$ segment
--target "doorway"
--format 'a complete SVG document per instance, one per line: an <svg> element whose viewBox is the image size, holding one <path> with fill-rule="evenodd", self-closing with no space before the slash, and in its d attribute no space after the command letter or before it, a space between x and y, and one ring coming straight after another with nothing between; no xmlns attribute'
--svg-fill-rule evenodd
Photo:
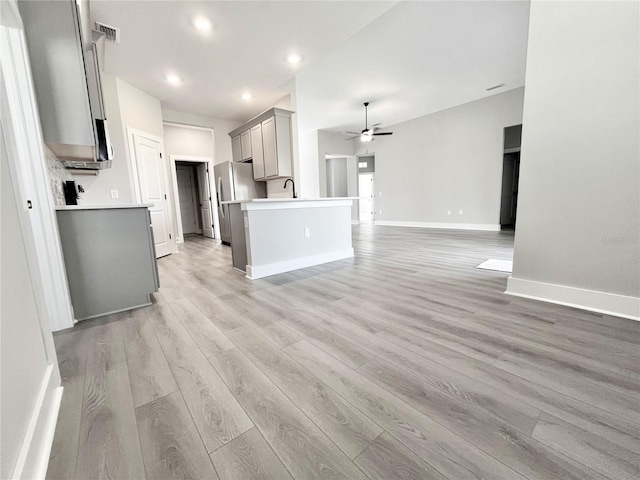
<svg viewBox="0 0 640 480"><path fill-rule="evenodd" d="M198 234L202 234L202 220L199 214L200 195L196 181L197 175L195 166L187 162L176 162L176 172L178 187L178 200L180 212L183 235Z"/></svg>
<svg viewBox="0 0 640 480"><path fill-rule="evenodd" d="M360 223L372 223L374 220L374 183L375 159L373 155L364 155L357 158L358 164L358 186L359 208L359 219Z"/></svg>
<svg viewBox="0 0 640 480"><path fill-rule="evenodd" d="M521 143L522 125L515 125L504 129L504 145L501 196L500 221L501 230L506 231L515 230L517 214L518 196L518 189L520 166L520 149Z"/></svg>
<svg viewBox="0 0 640 480"><path fill-rule="evenodd" d="M325 154L325 168L326 184L323 189L321 184L321 196L332 197L358 197L358 174L357 159L355 155L339 154ZM352 223L359 224L358 201L354 199L351 210L351 217Z"/></svg>
<svg viewBox="0 0 640 480"><path fill-rule="evenodd" d="M216 238L215 224L217 220L212 205L212 186L210 176L213 169L213 160L209 157L200 157L176 155L171 155L170 159L175 203L176 222L178 230L177 241L181 243L186 235L201 235L208 238Z"/></svg>
<svg viewBox="0 0 640 480"><path fill-rule="evenodd" d="M168 195L168 183L166 177L166 165L163 156L164 148L162 138L127 127L130 144L130 148L135 166L134 170L136 197L138 203L150 204L149 210L155 246L156 256L160 257L168 255L176 251L172 225L171 210Z"/></svg>
<svg viewBox="0 0 640 480"><path fill-rule="evenodd" d="M365 173L363 174L359 174L359 219L360 223L372 223L374 218L373 209L373 173Z"/></svg>

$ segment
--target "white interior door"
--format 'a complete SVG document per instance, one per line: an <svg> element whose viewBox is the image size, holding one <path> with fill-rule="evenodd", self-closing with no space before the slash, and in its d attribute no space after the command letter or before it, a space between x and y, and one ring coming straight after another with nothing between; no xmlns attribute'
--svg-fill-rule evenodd
<svg viewBox="0 0 640 480"><path fill-rule="evenodd" d="M370 173L359 174L359 219L361 223L369 223L373 221L373 174Z"/></svg>
<svg viewBox="0 0 640 480"><path fill-rule="evenodd" d="M183 234L189 234L200 233L198 217L198 206L199 202L196 197L196 193L194 173L194 168L191 166L178 166L176 169L179 202Z"/></svg>
<svg viewBox="0 0 640 480"><path fill-rule="evenodd" d="M161 146L159 142L139 134L134 133L133 138L135 157L138 172L141 202L151 204L149 208L155 244L156 256L161 257L173 253L174 249L174 240L172 236L167 196L167 187L164 162L162 158Z"/></svg>
<svg viewBox="0 0 640 480"><path fill-rule="evenodd" d="M197 166L198 189L200 197L200 206L202 230L203 236L210 238L214 238L213 219L213 215L211 199L211 192L209 178L209 172L207 164L202 163Z"/></svg>

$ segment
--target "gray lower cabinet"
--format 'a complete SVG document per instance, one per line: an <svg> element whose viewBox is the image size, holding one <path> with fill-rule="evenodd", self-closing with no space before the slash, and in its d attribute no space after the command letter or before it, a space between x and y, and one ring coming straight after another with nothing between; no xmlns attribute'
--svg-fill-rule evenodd
<svg viewBox="0 0 640 480"><path fill-rule="evenodd" d="M151 304L150 294L158 290L159 282L154 243L148 207L137 207L125 208L80 208L60 207L56 212L70 293L76 320L83 320Z"/></svg>
<svg viewBox="0 0 640 480"><path fill-rule="evenodd" d="M231 239L232 259L232 263L233 267L245 273L248 259L246 241L246 236L244 220L244 214L239 203L228 204L228 210L230 218Z"/></svg>

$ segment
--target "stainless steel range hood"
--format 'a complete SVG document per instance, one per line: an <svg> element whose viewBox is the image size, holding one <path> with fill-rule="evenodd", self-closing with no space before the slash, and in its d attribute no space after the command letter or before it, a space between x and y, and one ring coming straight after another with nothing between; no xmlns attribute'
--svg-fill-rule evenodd
<svg viewBox="0 0 640 480"><path fill-rule="evenodd" d="M112 164L112 160L102 161L92 161L74 160L68 159L70 160L62 160L62 164L69 169L92 170L99 170L111 168Z"/></svg>

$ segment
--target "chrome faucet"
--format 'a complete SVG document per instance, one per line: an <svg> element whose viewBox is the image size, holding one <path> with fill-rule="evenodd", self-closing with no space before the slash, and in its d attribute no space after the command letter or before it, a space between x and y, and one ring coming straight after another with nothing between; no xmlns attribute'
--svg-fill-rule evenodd
<svg viewBox="0 0 640 480"><path fill-rule="evenodd" d="M290 182L292 183L293 191L293 198L297 198L296 192L295 189L295 183L293 179L291 178L289 178L285 181L283 189L284 188L286 189L288 182Z"/></svg>

